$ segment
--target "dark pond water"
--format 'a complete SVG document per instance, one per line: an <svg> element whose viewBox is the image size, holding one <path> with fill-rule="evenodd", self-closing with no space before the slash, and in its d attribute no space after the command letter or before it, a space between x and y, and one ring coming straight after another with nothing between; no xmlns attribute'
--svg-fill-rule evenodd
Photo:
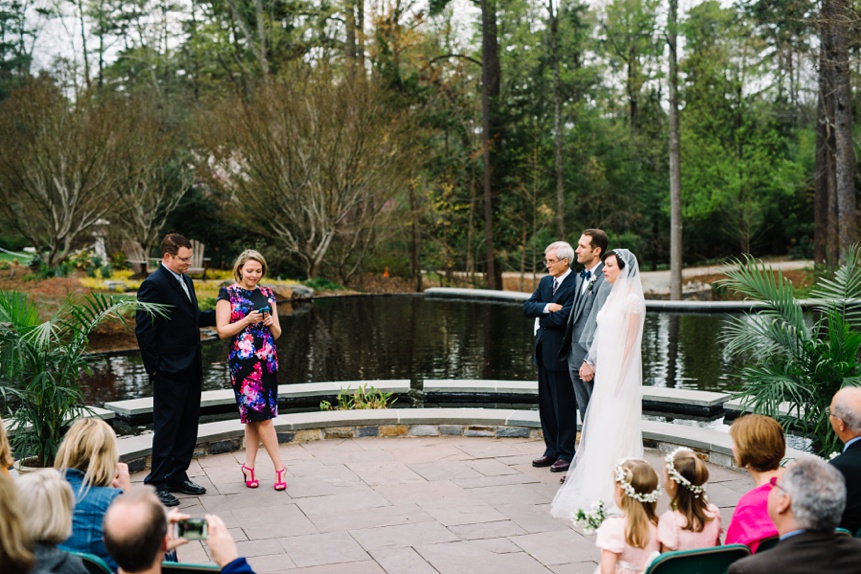
<svg viewBox="0 0 861 574"><path fill-rule="evenodd" d="M535 380L537 376L531 357L533 341L532 320L524 318L519 304L425 299L417 296L364 296L321 299L294 309L287 304L280 306L283 335L278 342L279 378L282 384L330 381L393 379L486 379ZM731 388L735 383L730 374L739 370L724 357L718 338L727 316L659 313L647 313L644 340L644 384L691 389L716 390ZM151 389L138 353L101 357L94 366L92 375L84 376L87 398L93 404L151 395ZM226 366L227 342L217 341L204 344L204 385L207 390L231 388Z"/></svg>

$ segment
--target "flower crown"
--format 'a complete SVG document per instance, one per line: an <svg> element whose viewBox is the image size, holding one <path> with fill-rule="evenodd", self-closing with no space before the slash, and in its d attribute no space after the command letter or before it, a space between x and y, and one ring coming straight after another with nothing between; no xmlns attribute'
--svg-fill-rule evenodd
<svg viewBox="0 0 861 574"><path fill-rule="evenodd" d="M688 479L681 475L675 467L674 460L677 454L684 452L694 453L691 449L684 447L679 447L665 457L667 471L668 475L673 481L689 490L696 496L702 495L704 491L704 487L701 485L693 485Z"/></svg>
<svg viewBox="0 0 861 574"><path fill-rule="evenodd" d="M623 468L623 464L631 459L625 458L618 461L615 467L615 480L628 497L632 498L642 503L656 503L661 490L660 485L651 492L644 494L636 492L632 484L627 479L626 469Z"/></svg>

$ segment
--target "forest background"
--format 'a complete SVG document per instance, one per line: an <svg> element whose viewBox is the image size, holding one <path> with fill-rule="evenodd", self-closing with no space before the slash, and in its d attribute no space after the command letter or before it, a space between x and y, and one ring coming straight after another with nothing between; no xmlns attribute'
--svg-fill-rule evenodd
<svg viewBox="0 0 861 574"><path fill-rule="evenodd" d="M638 253L643 269L666 268L671 260L671 223L683 233L680 256L690 265L744 253L811 258L835 266L858 233L854 127L859 39L855 6L845 0L693 1L679 13L677 0L615 0L593 4L571 0L480 0L472 4L407 0L0 0L0 246L15 250L31 244L45 251L48 266L59 265L73 250L91 243L93 227L107 219L108 247L117 252L123 239L137 239L151 254L162 234L171 229L203 242L215 266L229 267L237 252L253 246L265 254L275 275L328 278L346 285L362 274L388 272L421 282L421 269L474 274L478 285L499 286L502 272L542 270L543 246L561 237L574 243L586 227L602 227L612 242ZM59 23L75 38L66 48L45 34ZM34 63L47 44L55 49L49 62ZM677 164L676 201L671 201L672 163Z"/></svg>

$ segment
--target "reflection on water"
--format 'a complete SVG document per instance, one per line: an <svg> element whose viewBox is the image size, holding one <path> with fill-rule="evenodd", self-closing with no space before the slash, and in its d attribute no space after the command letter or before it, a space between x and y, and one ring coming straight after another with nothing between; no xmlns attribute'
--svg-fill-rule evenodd
<svg viewBox="0 0 861 574"><path fill-rule="evenodd" d="M533 343L532 320L523 317L520 305L469 301L435 300L412 296L366 296L318 299L308 312L285 313L281 317L283 333L278 342L280 384L327 381L393 379L535 379L537 375L531 357ZM736 370L724 356L718 338L725 321L724 316L648 313L643 341L644 385L710 390L726 389L735 383L728 374ZM91 374L83 377L88 399L92 404L151 395L151 388L138 353L100 358ZM227 342L219 341L204 344L204 386L206 390L230 388L226 363ZM278 309L289 312L287 304Z"/></svg>

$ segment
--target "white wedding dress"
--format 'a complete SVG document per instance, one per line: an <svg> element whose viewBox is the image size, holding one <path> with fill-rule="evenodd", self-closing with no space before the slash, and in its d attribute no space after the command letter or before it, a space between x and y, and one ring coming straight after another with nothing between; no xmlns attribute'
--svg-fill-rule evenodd
<svg viewBox="0 0 861 574"><path fill-rule="evenodd" d="M645 305L636 257L628 249L613 250L626 266L620 272L605 304L597 315L597 329L589 357L596 366L594 388L585 417L581 439L566 481L556 494L551 507L551 515L567 519L580 508L590 513L593 503L603 499L608 509L614 509L614 467L621 458L643 458L641 386L642 382L642 366L641 347L645 310Z"/></svg>

